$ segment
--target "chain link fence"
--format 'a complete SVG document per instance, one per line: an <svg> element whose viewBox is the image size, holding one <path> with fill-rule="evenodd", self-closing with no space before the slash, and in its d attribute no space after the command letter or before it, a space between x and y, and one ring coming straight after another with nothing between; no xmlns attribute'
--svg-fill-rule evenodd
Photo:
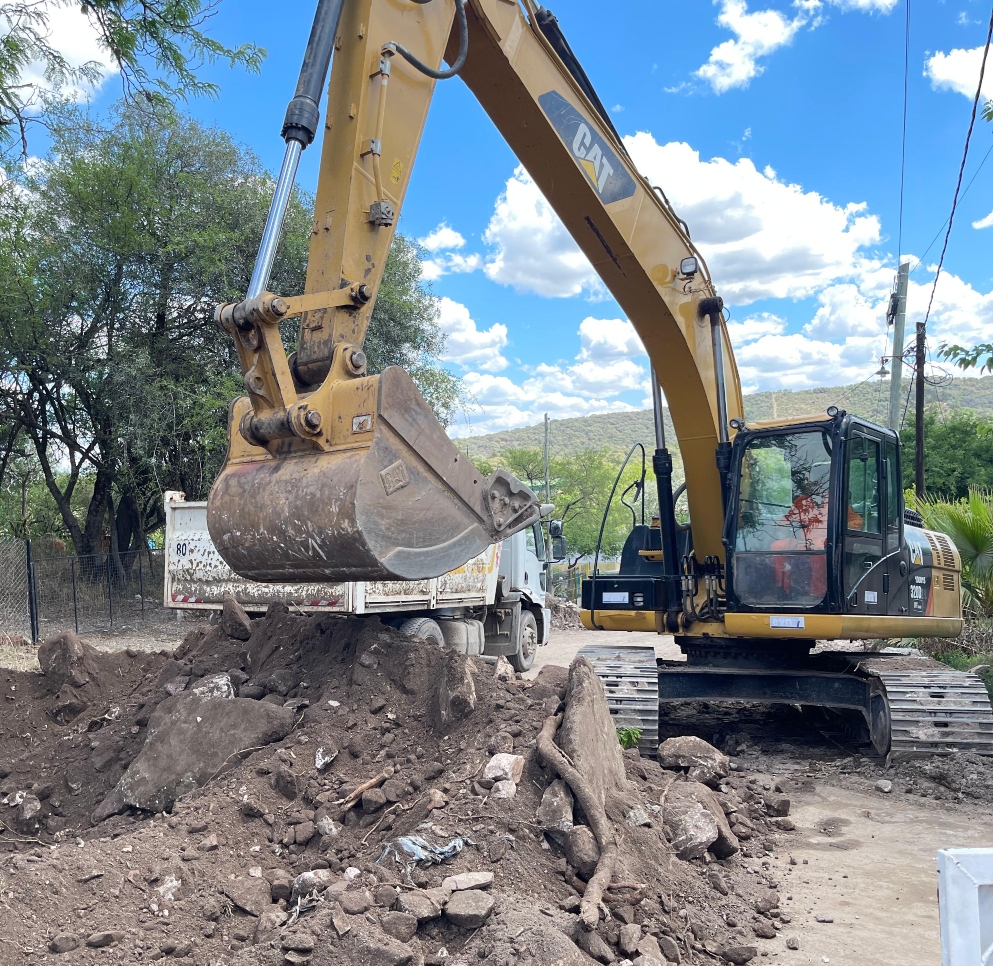
<svg viewBox="0 0 993 966"><path fill-rule="evenodd" d="M137 627L146 622L165 620L172 616L163 606L164 552L160 550L125 552L116 556L109 554L35 559L33 563L34 591L37 607L39 638L43 640L62 631L71 630L77 633L102 633Z"/></svg>
<svg viewBox="0 0 993 966"><path fill-rule="evenodd" d="M24 541L0 536L0 644L11 644L22 638L31 639L31 625L29 601L28 557L27 546Z"/></svg>

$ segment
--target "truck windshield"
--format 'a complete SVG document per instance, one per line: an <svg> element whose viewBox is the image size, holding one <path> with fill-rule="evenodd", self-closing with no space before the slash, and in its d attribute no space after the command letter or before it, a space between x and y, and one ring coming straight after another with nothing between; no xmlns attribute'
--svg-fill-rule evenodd
<svg viewBox="0 0 993 966"><path fill-rule="evenodd" d="M826 550L831 471L831 439L821 430L759 437L749 442L742 459L734 563L734 588L741 601L752 606L810 607L820 603L826 594Z"/></svg>

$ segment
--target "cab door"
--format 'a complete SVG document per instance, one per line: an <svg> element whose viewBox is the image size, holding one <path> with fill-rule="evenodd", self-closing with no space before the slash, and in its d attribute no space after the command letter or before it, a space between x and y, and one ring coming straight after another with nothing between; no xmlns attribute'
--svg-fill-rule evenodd
<svg viewBox="0 0 993 966"><path fill-rule="evenodd" d="M843 583L846 601L845 612L854 614L881 615L888 613L884 584L884 543L883 522L885 499L882 488L882 442L879 432L865 425L852 423L846 446L845 477L845 500L842 505L843 547Z"/></svg>
<svg viewBox="0 0 993 966"><path fill-rule="evenodd" d="M904 532L902 479L898 444L895 437L882 439L882 488L885 499L884 526L883 590L886 597L886 613L895 616L905 616L909 610L909 585L908 581L909 553L905 547Z"/></svg>

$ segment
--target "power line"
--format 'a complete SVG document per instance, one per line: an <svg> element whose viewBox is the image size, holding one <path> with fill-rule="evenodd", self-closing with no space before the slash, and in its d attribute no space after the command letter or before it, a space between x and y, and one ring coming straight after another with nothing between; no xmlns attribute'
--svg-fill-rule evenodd
<svg viewBox="0 0 993 966"><path fill-rule="evenodd" d="M973 102L969 126L955 192L949 217L947 230L932 289L927 310L923 324L924 330L926 328L947 249L952 229L965 169L984 79L987 60L993 35L993 10L991 10L989 28L980 68L979 81Z"/></svg>
<svg viewBox="0 0 993 966"><path fill-rule="evenodd" d="M993 145L991 145L983 159L980 163L966 187L963 190L959 199L961 201L968 192L988 159L993 152ZM947 218L934 236L927 248L910 271L910 275L918 269L948 223Z"/></svg>
<svg viewBox="0 0 993 966"><path fill-rule="evenodd" d="M901 158L899 209L898 252L898 261L902 256L902 239L904 204L905 172L908 104L909 73L911 0L906 0L905 35L905 51L904 74Z"/></svg>

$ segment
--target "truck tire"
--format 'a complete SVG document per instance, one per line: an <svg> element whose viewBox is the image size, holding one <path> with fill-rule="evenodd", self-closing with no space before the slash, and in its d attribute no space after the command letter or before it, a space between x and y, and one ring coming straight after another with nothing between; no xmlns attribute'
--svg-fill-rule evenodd
<svg viewBox="0 0 993 966"><path fill-rule="evenodd" d="M424 617L407 618L399 624L398 630L417 640L429 642L441 647L445 647L445 640L441 629L437 622L432 619Z"/></svg>
<svg viewBox="0 0 993 966"><path fill-rule="evenodd" d="M519 633L516 652L509 656L509 660L514 669L519 672L525 672L532 667L537 653L538 645L538 632L536 618L530 610L522 610L519 625Z"/></svg>

